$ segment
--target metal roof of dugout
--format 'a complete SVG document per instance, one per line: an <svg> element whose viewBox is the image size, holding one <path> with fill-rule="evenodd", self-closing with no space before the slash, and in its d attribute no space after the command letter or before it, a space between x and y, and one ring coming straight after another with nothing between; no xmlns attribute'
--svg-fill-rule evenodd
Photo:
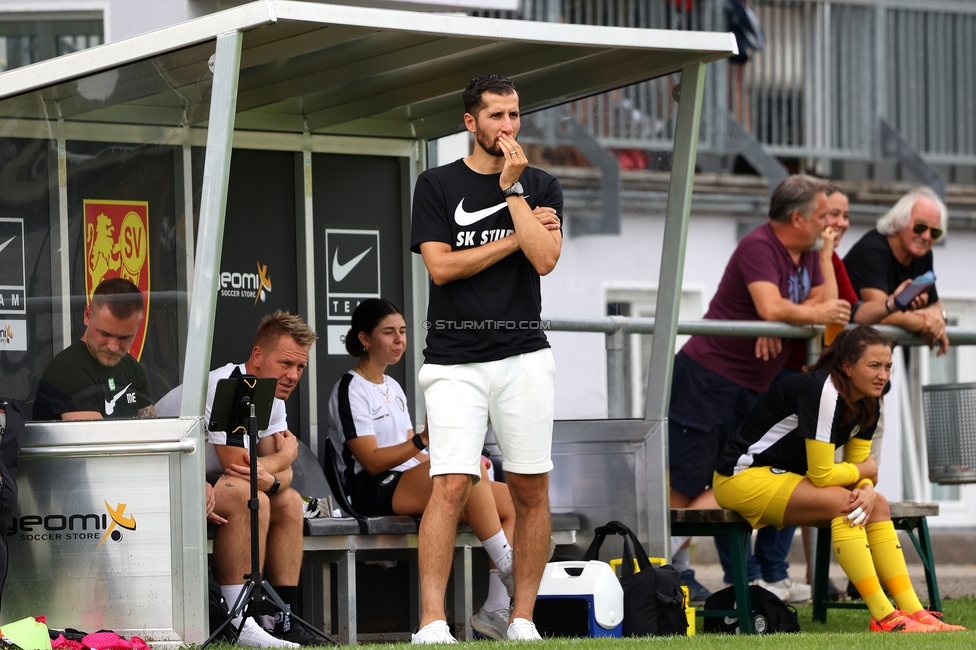
<svg viewBox="0 0 976 650"><path fill-rule="evenodd" d="M198 417L204 412L232 147L259 141L263 147L295 151L338 150L356 154L395 149L413 160L412 181L426 165L423 141L463 131L461 92L471 78L493 71L511 78L519 89L521 112L528 113L679 71L681 79L644 430L657 452L648 461L648 511L668 522L663 432L666 415L706 63L735 54L732 34L571 25L373 9L283 0L263 0L154 32L0 74L0 135L64 140L79 137L116 142L206 145L198 228L193 259L189 321L183 376L183 417ZM182 509L182 539L173 538L175 594L172 625L179 639L198 644L206 635L203 626L205 558L198 551L205 537L202 494L203 453L181 454L181 496L170 496ZM666 549L668 526L639 525L654 554ZM404 278L415 287L424 287L423 264L413 263L413 278ZM185 424L180 436L202 440L202 421L187 433ZM419 288L413 306L422 306L426 290ZM68 295L54 297L69 311ZM147 429L173 427L158 421ZM76 425L95 435L94 425ZM64 211L60 231L66 232Z"/></svg>

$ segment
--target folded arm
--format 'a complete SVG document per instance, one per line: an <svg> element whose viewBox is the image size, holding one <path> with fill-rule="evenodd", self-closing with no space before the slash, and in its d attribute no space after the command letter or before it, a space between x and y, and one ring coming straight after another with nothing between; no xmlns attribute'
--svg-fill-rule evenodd
<svg viewBox="0 0 976 650"><path fill-rule="evenodd" d="M850 318L850 305L847 301L839 299L823 300L823 284L812 288L808 298L799 305L782 296L778 286L769 281L756 281L747 285L760 318L766 321L778 321L796 325L823 324L829 323L846 324Z"/></svg>

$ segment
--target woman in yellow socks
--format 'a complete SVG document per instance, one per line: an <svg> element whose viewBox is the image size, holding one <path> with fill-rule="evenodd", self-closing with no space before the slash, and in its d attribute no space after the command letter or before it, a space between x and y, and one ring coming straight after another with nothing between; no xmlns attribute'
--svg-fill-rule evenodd
<svg viewBox="0 0 976 650"><path fill-rule="evenodd" d="M736 510L755 527L801 525L831 527L833 548L839 564L857 588L871 612L871 631L910 632L952 631L966 629L942 622L940 613L925 610L911 584L886 499L874 490L878 469L870 450L872 436L883 426L883 399L891 372L893 339L870 327L864 326L841 333L809 372L776 383L767 392L726 445L718 463L713 483L716 500L723 507ZM834 463L835 448L844 448L844 462ZM882 590L882 582L896 602L894 608Z"/></svg>

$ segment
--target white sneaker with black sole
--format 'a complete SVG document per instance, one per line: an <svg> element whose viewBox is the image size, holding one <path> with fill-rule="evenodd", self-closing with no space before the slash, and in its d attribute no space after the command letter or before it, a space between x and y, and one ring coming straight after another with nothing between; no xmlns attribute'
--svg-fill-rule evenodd
<svg viewBox="0 0 976 650"><path fill-rule="evenodd" d="M479 610L476 615L471 618L471 628L483 636L496 640L505 640L509 626L509 619L511 615L511 609L506 607L492 612L487 611L483 605Z"/></svg>

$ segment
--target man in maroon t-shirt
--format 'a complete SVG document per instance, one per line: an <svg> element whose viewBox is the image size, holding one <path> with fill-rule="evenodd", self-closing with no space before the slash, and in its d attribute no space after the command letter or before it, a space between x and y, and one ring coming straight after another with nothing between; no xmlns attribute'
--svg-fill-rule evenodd
<svg viewBox="0 0 976 650"><path fill-rule="evenodd" d="M704 319L724 320L760 320L785 322L799 325L849 322L851 303L837 298L824 300L819 252L827 212L826 183L805 175L793 175L778 186L770 199L769 221L744 237L731 257ZM710 492L714 464L729 435L735 430L785 363L792 344L782 345L781 339L710 336L693 336L676 356L669 413L669 452L671 507L717 507ZM780 582L788 577L770 575L766 582ZM676 551L685 540L673 539L673 547ZM784 588L777 595L788 595ZM758 565L751 569L758 575Z"/></svg>

